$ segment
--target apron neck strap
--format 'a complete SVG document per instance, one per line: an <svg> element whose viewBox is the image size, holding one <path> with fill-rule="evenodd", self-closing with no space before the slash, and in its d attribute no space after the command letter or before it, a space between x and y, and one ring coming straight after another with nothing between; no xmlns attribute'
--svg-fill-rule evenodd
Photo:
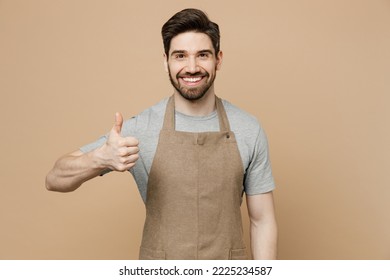
<svg viewBox="0 0 390 280"><path fill-rule="evenodd" d="M163 128L163 130L167 130L174 131L175 129L175 109L174 96L172 95L169 99L167 103L164 119ZM215 95L216 108L219 121L220 132L221 131L230 131L230 127L226 112L223 105L222 100L216 96Z"/></svg>

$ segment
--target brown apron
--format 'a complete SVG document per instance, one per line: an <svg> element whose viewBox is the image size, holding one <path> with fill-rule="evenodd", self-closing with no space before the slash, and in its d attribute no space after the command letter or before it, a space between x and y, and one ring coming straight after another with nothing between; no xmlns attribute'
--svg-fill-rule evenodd
<svg viewBox="0 0 390 280"><path fill-rule="evenodd" d="M229 123L221 100L216 97L216 105L219 121L220 131L195 133L175 131L175 108L173 95L167 103L163 126L149 176L146 203L146 217L139 259L247 259L242 233L242 227L240 207L242 200L244 170L234 134L230 129Z"/></svg>

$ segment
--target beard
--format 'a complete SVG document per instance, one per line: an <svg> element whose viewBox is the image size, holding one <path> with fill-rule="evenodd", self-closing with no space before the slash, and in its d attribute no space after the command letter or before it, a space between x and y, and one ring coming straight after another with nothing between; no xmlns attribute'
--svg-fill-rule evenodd
<svg viewBox="0 0 390 280"><path fill-rule="evenodd" d="M191 101L195 101L201 99L207 92L213 84L214 81L216 76L214 75L209 81L202 85L198 87L194 87L190 88L183 86L185 85L180 85L179 80L180 76L178 73L176 76L176 80L173 80L169 66L168 68L169 78L172 85L179 93L181 96L187 100ZM199 72L192 74L186 76L193 77L197 77L202 76L204 80L205 79L209 79L210 75L208 72L202 73Z"/></svg>

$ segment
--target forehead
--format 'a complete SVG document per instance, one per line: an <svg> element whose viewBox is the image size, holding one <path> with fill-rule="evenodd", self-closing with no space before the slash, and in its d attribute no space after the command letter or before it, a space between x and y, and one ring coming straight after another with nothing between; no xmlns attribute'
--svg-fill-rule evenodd
<svg viewBox="0 0 390 280"><path fill-rule="evenodd" d="M197 51L209 49L209 50L214 51L212 43L210 37L204 33L194 32L187 32L179 34L171 39L170 52L172 52L176 50L181 50L186 51L190 53L196 53Z"/></svg>

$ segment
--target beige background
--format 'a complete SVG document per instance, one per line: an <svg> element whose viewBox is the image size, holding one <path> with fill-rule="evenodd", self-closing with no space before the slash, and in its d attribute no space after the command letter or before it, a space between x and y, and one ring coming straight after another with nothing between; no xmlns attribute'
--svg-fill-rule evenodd
<svg viewBox="0 0 390 280"><path fill-rule="evenodd" d="M220 25L225 60L216 82L217 94L260 118L268 135L274 174L278 188L275 192L276 208L279 227L279 259L390 259L390 169L390 109L390 0L257 1L98 1L0 0L0 49L1 136L0 259L137 259L144 215L143 204L130 174L116 173L92 180L75 192L67 194L47 192L44 186L45 175L58 157L94 140L111 128L116 110L128 118L173 93L162 63L161 25L174 13L186 7L202 8ZM243 208L246 231L248 235L246 212Z"/></svg>

